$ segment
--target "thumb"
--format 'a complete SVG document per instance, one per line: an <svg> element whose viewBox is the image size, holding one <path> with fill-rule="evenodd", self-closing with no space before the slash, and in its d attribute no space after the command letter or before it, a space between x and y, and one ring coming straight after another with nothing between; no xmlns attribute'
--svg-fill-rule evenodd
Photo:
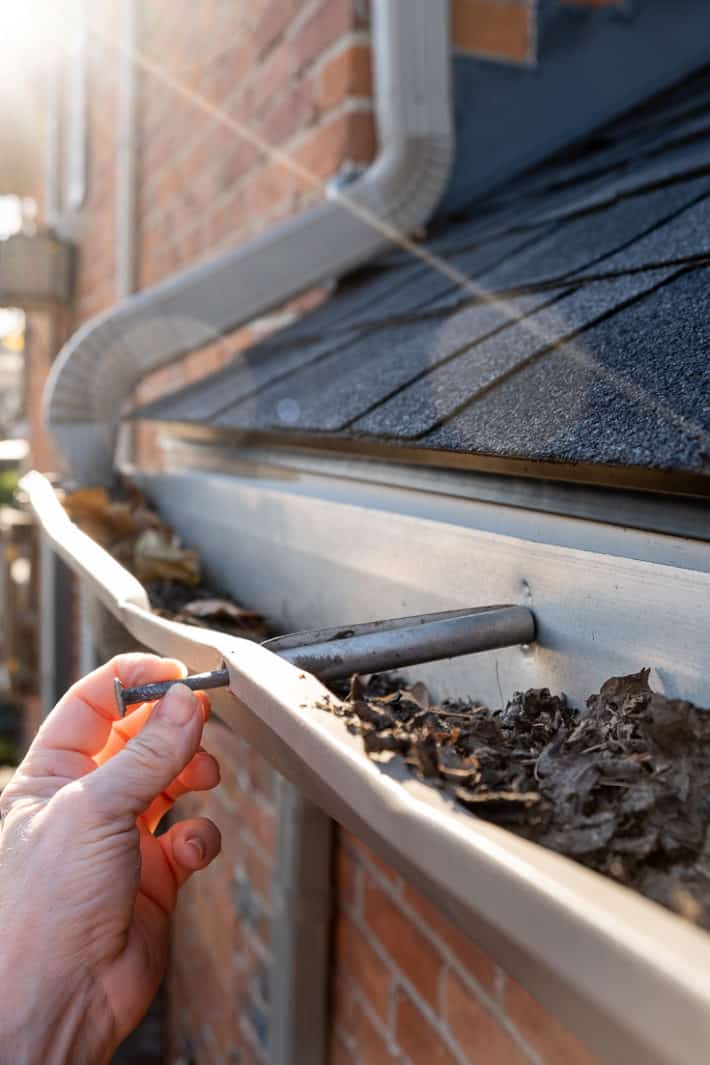
<svg viewBox="0 0 710 1065"><path fill-rule="evenodd" d="M201 704L195 694L183 684L174 684L156 705L143 728L114 756L85 778L87 789L91 791L98 807L111 817L124 815L139 816L187 765L199 749L203 723Z"/></svg>

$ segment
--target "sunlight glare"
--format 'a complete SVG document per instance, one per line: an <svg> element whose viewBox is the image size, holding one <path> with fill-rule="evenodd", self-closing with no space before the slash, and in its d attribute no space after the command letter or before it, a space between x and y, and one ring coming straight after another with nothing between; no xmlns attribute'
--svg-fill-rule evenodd
<svg viewBox="0 0 710 1065"><path fill-rule="evenodd" d="M71 34L81 15L83 6L82 0L63 0L62 4L52 3L48 0L0 0L0 45L4 64L9 62L12 67L28 64L41 68L56 50L64 38Z"/></svg>

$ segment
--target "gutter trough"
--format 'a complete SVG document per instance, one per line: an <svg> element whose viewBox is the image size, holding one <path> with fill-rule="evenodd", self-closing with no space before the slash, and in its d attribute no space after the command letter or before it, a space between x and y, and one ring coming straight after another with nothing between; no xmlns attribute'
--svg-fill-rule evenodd
<svg viewBox="0 0 710 1065"><path fill-rule="evenodd" d="M710 936L657 905L575 863L462 811L446 796L396 768L373 763L340 719L317 706L329 694L315 677L255 643L165 620L151 613L146 593L137 580L70 521L47 479L33 472L21 482L47 541L136 639L158 652L182 658L192 670L213 670L224 664L229 672L229 691L216 691L212 701L217 713L328 814L361 837L412 881L486 951L560 1017L605 1061L627 1065L695 1065L706 1060L710 1038Z"/></svg>

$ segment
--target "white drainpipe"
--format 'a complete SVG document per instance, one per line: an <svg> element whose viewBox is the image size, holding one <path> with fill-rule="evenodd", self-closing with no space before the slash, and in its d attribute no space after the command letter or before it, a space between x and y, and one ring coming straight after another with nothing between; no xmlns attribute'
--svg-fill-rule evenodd
<svg viewBox="0 0 710 1065"><path fill-rule="evenodd" d="M143 376L267 311L312 286L345 273L383 250L389 244L379 229L343 205L335 191L331 198L238 248L178 274L145 291L131 296L117 307L87 322L65 345L55 363L45 393L46 420L76 479L83 483L105 482L111 477L118 423L125 403ZM398 233L408 234L426 222L439 202L447 181L454 152L451 95L449 0L374 0L372 9L376 116L381 150L375 162L342 196Z"/></svg>

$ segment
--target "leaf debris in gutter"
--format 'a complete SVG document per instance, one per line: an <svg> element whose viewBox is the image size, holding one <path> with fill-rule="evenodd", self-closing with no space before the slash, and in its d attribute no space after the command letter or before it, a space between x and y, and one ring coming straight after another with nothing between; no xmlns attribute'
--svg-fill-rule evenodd
<svg viewBox="0 0 710 1065"><path fill-rule="evenodd" d="M350 731L362 736L366 752L376 761L400 756L418 777L448 793L469 811L578 861L626 885L705 928L710 930L710 713L684 701L669 699L649 688L647 668L636 674L608 679L580 715L564 698L541 688L515 694L505 708L496 711L467 701L432 704L424 685L409 687L399 678L383 675L364 680L354 676L343 702L327 701L322 707L344 718Z"/></svg>
<svg viewBox="0 0 710 1065"><path fill-rule="evenodd" d="M63 496L63 504L70 518L132 573L144 586L154 614L185 624L212 629L260 642L272 634L266 620L259 613L246 609L204 581L200 556L196 550L182 545L175 531L160 518L136 486L124 479L111 494L102 487L80 488Z"/></svg>
<svg viewBox="0 0 710 1065"><path fill-rule="evenodd" d="M432 702L426 687L386 675L352 679L349 690L332 685L344 701L328 700L322 707L344 718L350 731L362 736L366 752L375 760L401 758L418 777L446 792L470 812L574 859L628 886L710 930L710 712L651 691L647 669L637 674L609 679L587 702L587 711L581 715L561 697L539 688L516 694L504 709L496 710L468 701ZM102 488L79 489L62 500L70 517L142 582L156 615L260 641L271 633L263 616L245 609L204 582L198 552L184 546L136 487L126 480L111 496Z"/></svg>

